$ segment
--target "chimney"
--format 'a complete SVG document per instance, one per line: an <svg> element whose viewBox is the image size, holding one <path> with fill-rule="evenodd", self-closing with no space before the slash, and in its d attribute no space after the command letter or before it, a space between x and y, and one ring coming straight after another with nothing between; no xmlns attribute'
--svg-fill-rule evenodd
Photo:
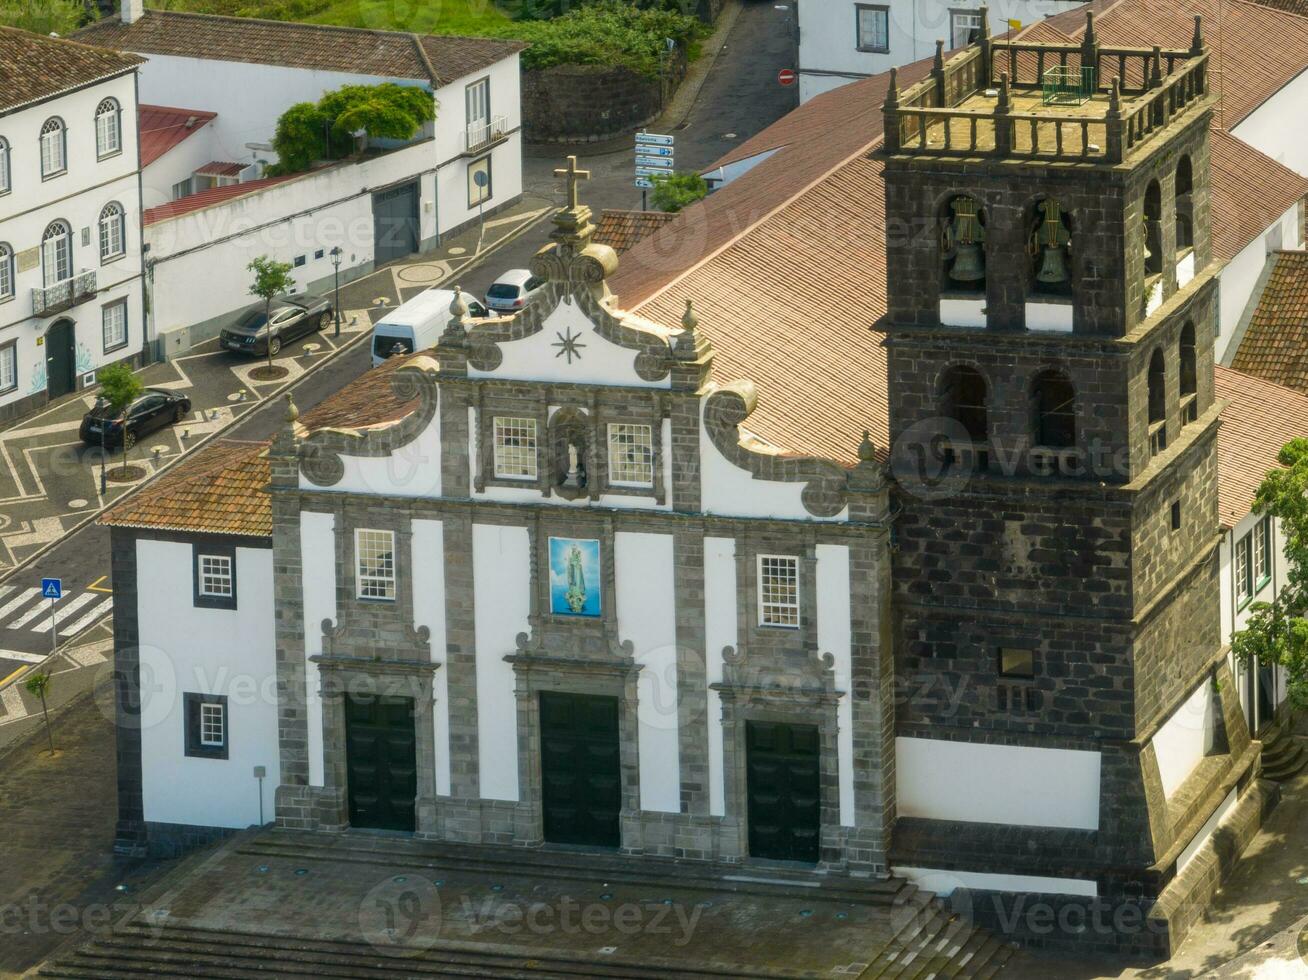
<svg viewBox="0 0 1308 980"><path fill-rule="evenodd" d="M131 24L140 19L145 14L144 4L144 0L121 0L120 13L120 21L124 24Z"/></svg>

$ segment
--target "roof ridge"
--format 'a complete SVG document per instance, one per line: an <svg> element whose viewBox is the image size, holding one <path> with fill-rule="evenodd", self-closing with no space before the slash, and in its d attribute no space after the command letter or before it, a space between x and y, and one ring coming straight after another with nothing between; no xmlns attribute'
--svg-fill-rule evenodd
<svg viewBox="0 0 1308 980"><path fill-rule="evenodd" d="M427 71L431 82L435 86L439 86L441 82L429 57L422 42L422 36L415 32L410 32L409 36L419 59Z"/></svg>
<svg viewBox="0 0 1308 980"><path fill-rule="evenodd" d="M880 134L871 141L845 157L730 237L717 248L703 256L672 279L636 303L628 312L633 312L652 303L682 281L727 250L774 216L859 157L866 156L875 148L883 142L884 134Z"/></svg>

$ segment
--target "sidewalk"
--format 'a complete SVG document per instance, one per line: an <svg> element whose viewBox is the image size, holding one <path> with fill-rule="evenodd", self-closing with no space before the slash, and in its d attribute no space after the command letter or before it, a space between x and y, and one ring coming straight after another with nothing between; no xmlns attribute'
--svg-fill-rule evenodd
<svg viewBox="0 0 1308 980"><path fill-rule="evenodd" d="M16 422L0 432L0 578L127 493L251 411L365 338L374 322L387 310L420 290L452 280L546 216L551 202L532 196L486 222L484 233L476 226L443 243L439 252L395 264L341 287L342 327L338 338L330 326L318 334L292 343L274 361L290 371L284 378L261 384L249 376L264 361L221 350L213 340L174 360L148 366L139 373L145 385L186 393L192 400L192 416L177 425L151 435L132 451L133 462L147 471L144 479L135 483L109 483L106 493L100 493L99 448L82 446L78 438L79 421L95 399L93 390ZM0 632L0 650L7 646Z"/></svg>

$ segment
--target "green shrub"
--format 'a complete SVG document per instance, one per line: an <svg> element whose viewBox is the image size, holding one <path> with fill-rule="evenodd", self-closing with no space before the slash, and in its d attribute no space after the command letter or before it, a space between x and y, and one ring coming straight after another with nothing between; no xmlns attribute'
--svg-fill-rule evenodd
<svg viewBox="0 0 1308 980"><path fill-rule="evenodd" d="M326 94L316 103L303 102L292 105L279 118L272 143L280 160L268 169L271 175L304 172L317 160L341 158L354 149L353 133L362 130L372 138L402 140L411 138L423 124L435 118L435 100L425 88L384 83L377 85L347 85Z"/></svg>
<svg viewBox="0 0 1308 980"><path fill-rule="evenodd" d="M676 213L708 195L708 184L697 172L690 172L679 172L653 178L654 187L651 194L651 202L657 210Z"/></svg>
<svg viewBox="0 0 1308 980"><path fill-rule="evenodd" d="M17 28L45 35L53 33L65 35L81 27L95 19L97 13L94 7L85 5L79 0L25 0L20 3L0 3L0 26Z"/></svg>

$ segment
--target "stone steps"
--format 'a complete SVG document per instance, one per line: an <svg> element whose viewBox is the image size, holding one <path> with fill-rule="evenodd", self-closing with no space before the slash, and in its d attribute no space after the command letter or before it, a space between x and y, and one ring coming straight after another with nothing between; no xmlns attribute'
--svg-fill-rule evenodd
<svg viewBox="0 0 1308 980"><path fill-rule="evenodd" d="M288 939L269 935L174 926L161 927L127 924L40 969L38 976L71 980L159 980L164 977L191 980L266 980L271 975L288 978L320 978L324 980L377 980L435 978L496 978L500 980L560 980L580 977L620 980L655 977L712 980L741 976L738 971L676 965L639 965L598 956L589 958L551 953L527 955L518 952L440 942L428 949L384 950L356 942ZM798 980L784 971L761 971L751 975L770 980Z"/></svg>
<svg viewBox="0 0 1308 980"><path fill-rule="evenodd" d="M1262 776L1277 782L1284 782L1298 775L1308 766L1308 754L1300 742L1280 728L1276 728L1264 742L1262 753Z"/></svg>
<svg viewBox="0 0 1308 980"><path fill-rule="evenodd" d="M899 931L876 959L859 976L859 980L985 980L996 975L1013 954L1014 946L1001 941L985 930L972 926L965 918L951 913L943 903L926 892L915 892L909 903L917 907L917 912Z"/></svg>
<svg viewBox="0 0 1308 980"><path fill-rule="evenodd" d="M803 894L860 905L887 906L900 904L917 890L903 879L814 874L811 870L733 865L720 865L663 858L541 849L512 849L491 846L388 839L374 842L360 835L276 831L265 833L238 847L238 853L263 861L283 860L301 863L318 860L333 863L351 862L373 866L450 871L455 868L468 873L530 875L552 878L661 885L746 895L781 896Z"/></svg>

